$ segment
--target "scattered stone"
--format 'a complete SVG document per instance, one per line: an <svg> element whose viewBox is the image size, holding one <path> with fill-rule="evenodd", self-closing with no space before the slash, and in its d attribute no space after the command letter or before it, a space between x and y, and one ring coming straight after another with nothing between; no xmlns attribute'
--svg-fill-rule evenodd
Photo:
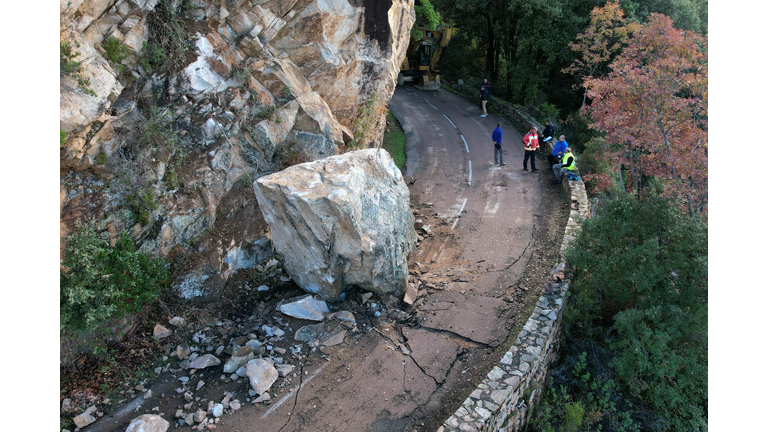
<svg viewBox="0 0 768 432"><path fill-rule="evenodd" d="M174 333L173 332L165 327L159 324L157 324L154 328L153 334L155 338L160 339L162 339L170 336Z"/></svg>
<svg viewBox="0 0 768 432"><path fill-rule="evenodd" d="M233 355L225 364L223 370L224 373L229 374L234 373L244 365L254 358L253 351L253 347L242 347L244 348L248 348L251 350L245 355ZM235 353L241 350L237 349Z"/></svg>
<svg viewBox="0 0 768 432"><path fill-rule="evenodd" d="M342 330L342 331L336 333L324 341L322 342L322 346L330 347L331 346L335 346L337 345L342 344L347 332L346 330Z"/></svg>
<svg viewBox="0 0 768 432"><path fill-rule="evenodd" d="M176 355L180 360L185 358L185 357L191 353L188 343L185 342L177 346L176 351Z"/></svg>
<svg viewBox="0 0 768 432"><path fill-rule="evenodd" d="M338 320L355 323L357 321L356 320L353 313L349 311L340 311L335 314L335 318L340 319Z"/></svg>
<svg viewBox="0 0 768 432"><path fill-rule="evenodd" d="M404 297L403 301L408 304L413 304L417 297L417 293L418 293L416 284L412 283L408 283L408 287L404 296Z"/></svg>
<svg viewBox="0 0 768 432"><path fill-rule="evenodd" d="M253 402L254 404L263 402L268 401L272 398L268 392L265 392L262 394L257 398L253 400Z"/></svg>
<svg viewBox="0 0 768 432"><path fill-rule="evenodd" d="M195 359L188 364L188 369L203 369L212 366L216 366L222 363L220 360L214 356L210 354L207 354L200 356Z"/></svg>
<svg viewBox="0 0 768 432"><path fill-rule="evenodd" d="M145 414L132 420L125 432L166 432L170 426L170 423L158 415L149 414Z"/></svg>
<svg viewBox="0 0 768 432"><path fill-rule="evenodd" d="M322 329L322 324L316 324L304 326L298 329L294 335L294 340L302 342L308 342L317 339L319 333Z"/></svg>
<svg viewBox="0 0 768 432"><path fill-rule="evenodd" d="M361 295L362 303L363 304L365 304L374 294L370 292L368 292Z"/></svg>
<svg viewBox="0 0 768 432"><path fill-rule="evenodd" d="M261 394L268 390L277 379L278 373L272 364L266 360L262 359L253 359L246 365L246 373L252 387L256 392L257 394Z"/></svg>
<svg viewBox="0 0 768 432"><path fill-rule="evenodd" d="M257 348L261 346L262 344L261 342L255 339L251 339L245 343L245 346L250 347Z"/></svg>
<svg viewBox="0 0 768 432"><path fill-rule="evenodd" d="M153 390L148 390L144 393L143 398L144 400L151 398L153 394L152 391Z"/></svg>
<svg viewBox="0 0 768 432"><path fill-rule="evenodd" d="M399 344L399 347L401 351L404 355L409 355L410 353L410 352L404 344Z"/></svg>
<svg viewBox="0 0 768 432"><path fill-rule="evenodd" d="M184 420L187 425L194 425L194 416L191 412L190 414L186 415Z"/></svg>
<svg viewBox="0 0 768 432"><path fill-rule="evenodd" d="M212 411L212 415L215 417L220 417L224 414L223 413L224 406L220 403L214 405Z"/></svg>
<svg viewBox="0 0 768 432"><path fill-rule="evenodd" d="M241 407L239 400L234 400L229 403L230 410L231 409L235 411L240 409Z"/></svg>
<svg viewBox="0 0 768 432"><path fill-rule="evenodd" d="M423 227L424 224L422 220L418 219L420 220L415 220L414 225L414 230L418 231L419 230Z"/></svg>
<svg viewBox="0 0 768 432"><path fill-rule="evenodd" d="M269 289L269 287L265 285L264 285L257 287L257 291L261 292L270 290Z"/></svg>
<svg viewBox="0 0 768 432"><path fill-rule="evenodd" d="M182 327L186 325L186 321L184 318L180 317L174 317L168 322L172 325L177 328L178 328Z"/></svg>
<svg viewBox="0 0 768 432"><path fill-rule="evenodd" d="M72 400L71 398L65 398L62 402L61 410L64 412L67 412L73 409Z"/></svg>
<svg viewBox="0 0 768 432"><path fill-rule="evenodd" d="M178 380L182 382L184 384L188 382L189 381L189 377L185 376L181 376L183 377L179 377Z"/></svg>
<svg viewBox="0 0 768 432"><path fill-rule="evenodd" d="M205 384L206 383L202 380L199 380L196 387L196 391L200 390Z"/></svg>
<svg viewBox="0 0 768 432"><path fill-rule="evenodd" d="M284 377L290 374L295 368L294 366L290 365L283 365L285 364L276 366L276 368L280 377Z"/></svg>
<svg viewBox="0 0 768 432"><path fill-rule="evenodd" d="M313 296L308 294L297 299L293 299L289 302L278 306L277 309L284 314L297 318L315 321L322 321L326 313L330 312L325 300L316 300Z"/></svg>
<svg viewBox="0 0 768 432"><path fill-rule="evenodd" d="M194 414L194 421L198 423L201 423L206 417L206 411L198 409Z"/></svg>
<svg viewBox="0 0 768 432"><path fill-rule="evenodd" d="M95 417L89 414L85 413L75 416L73 420L75 424L78 428L82 428L91 424L96 421Z"/></svg>
<svg viewBox="0 0 768 432"><path fill-rule="evenodd" d="M425 225L423 226L422 227L422 231L426 233L426 234L431 236L432 235L432 231L429 225Z"/></svg>

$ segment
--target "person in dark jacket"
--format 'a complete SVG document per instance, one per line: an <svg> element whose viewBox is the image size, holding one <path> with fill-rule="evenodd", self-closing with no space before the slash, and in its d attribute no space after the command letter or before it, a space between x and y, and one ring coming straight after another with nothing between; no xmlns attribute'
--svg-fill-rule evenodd
<svg viewBox="0 0 768 432"><path fill-rule="evenodd" d="M503 162L503 151L502 142L503 132L501 128L501 123L497 123L497 127L494 130L492 134L492 138L494 145L494 160L495 164L500 164L498 165L503 166L507 165Z"/></svg>
<svg viewBox="0 0 768 432"><path fill-rule="evenodd" d="M487 117L487 111L486 107L489 99L491 86L487 79L484 79L484 83L482 84L480 89L481 93L481 103L483 111L482 117Z"/></svg>
<svg viewBox="0 0 768 432"><path fill-rule="evenodd" d="M555 132L555 128L553 124L552 124L550 120L546 120L546 125L542 134L542 141L540 144L543 146L548 143L554 138Z"/></svg>

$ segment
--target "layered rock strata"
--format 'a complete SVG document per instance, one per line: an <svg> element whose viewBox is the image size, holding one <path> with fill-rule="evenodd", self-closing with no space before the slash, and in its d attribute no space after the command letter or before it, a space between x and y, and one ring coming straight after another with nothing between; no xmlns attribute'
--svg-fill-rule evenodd
<svg viewBox="0 0 768 432"><path fill-rule="evenodd" d="M272 252L250 185L256 179L296 163L324 158L355 147L378 147L384 125L384 109L394 90L397 74L408 43L408 32L414 20L413 0L293 0L289 1L197 0L60 0L60 39L77 55L61 60L80 63L79 70L62 70L60 92L60 130L67 135L61 148L61 238L74 229L76 222L89 218L103 219L111 239L126 231L138 242L141 251L157 256L174 255L179 266L175 287L185 296L205 295L223 286L236 269L255 266Z"/></svg>

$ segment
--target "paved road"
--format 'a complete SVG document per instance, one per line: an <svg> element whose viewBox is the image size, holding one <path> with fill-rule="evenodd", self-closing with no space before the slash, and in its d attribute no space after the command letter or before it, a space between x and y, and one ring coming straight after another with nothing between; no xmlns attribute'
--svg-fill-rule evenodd
<svg viewBox="0 0 768 432"><path fill-rule="evenodd" d="M411 200L421 219L433 229L434 236L426 236L409 259L414 280L421 284L419 301L414 305L415 319L402 326L387 320L375 321L376 327L349 338L344 348L324 358L317 357L298 368L301 377L294 377L268 405L243 403L242 410L221 418L216 431L391 431L436 430L483 378L496 360L494 351L507 337L513 312L505 292L518 281L531 254L533 222L541 193L538 174L522 171L523 152L520 133L503 124L506 167L494 166L491 133L498 120L492 115L481 119L479 107L447 91L421 92L412 87L398 87L391 102L404 119L404 127L415 146L406 172L416 180L411 187ZM222 389L207 385L199 395L213 401L222 398ZM176 405L184 404L173 399L161 403L160 409L171 422ZM243 401L249 385L233 382L227 390ZM173 380L154 394L173 395ZM121 425L112 429L105 423L101 430L124 430L128 420L120 420ZM294 323L294 330L305 323Z"/></svg>

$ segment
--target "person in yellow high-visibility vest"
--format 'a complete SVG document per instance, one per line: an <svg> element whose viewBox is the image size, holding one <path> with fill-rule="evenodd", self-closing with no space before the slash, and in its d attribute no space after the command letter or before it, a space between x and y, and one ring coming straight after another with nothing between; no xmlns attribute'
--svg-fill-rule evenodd
<svg viewBox="0 0 768 432"><path fill-rule="evenodd" d="M561 184L563 174L565 170L572 171L575 167L575 156L571 152L571 148L567 147L564 152L561 163L553 165L553 169L557 182Z"/></svg>

